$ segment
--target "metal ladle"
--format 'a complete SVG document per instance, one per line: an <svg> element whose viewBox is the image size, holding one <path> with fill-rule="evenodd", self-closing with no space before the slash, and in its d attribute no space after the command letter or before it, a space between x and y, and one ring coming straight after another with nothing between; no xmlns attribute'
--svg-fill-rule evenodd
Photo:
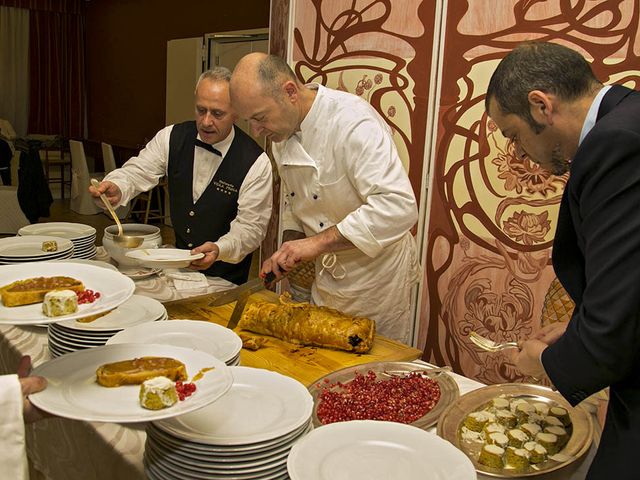
<svg viewBox="0 0 640 480"><path fill-rule="evenodd" d="M118 228L118 235L114 235L113 238L114 243L123 248L135 248L143 244L144 238L140 237L124 235L122 226L117 215L108 199L104 194L100 194L100 198L112 216L116 223ZM92 186L97 189L101 183L95 179L91 179Z"/></svg>

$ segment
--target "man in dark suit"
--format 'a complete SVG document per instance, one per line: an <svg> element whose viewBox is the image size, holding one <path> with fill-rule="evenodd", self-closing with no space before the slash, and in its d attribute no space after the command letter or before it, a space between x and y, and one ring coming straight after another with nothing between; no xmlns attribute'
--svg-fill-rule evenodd
<svg viewBox="0 0 640 480"><path fill-rule="evenodd" d="M563 196L553 248L553 263L557 276L577 305L569 323L555 326L522 343L521 350L514 354L515 365L524 374L534 376L546 375L562 395L574 406L604 387L610 387L610 397L605 426L597 453L589 471L588 479L631 479L639 476L635 450L640 434L640 94L623 86L602 86L583 57L570 49L553 43L529 42L518 46L502 60L491 78L486 99L486 110L506 137L514 141L518 155L528 157L556 175L571 171Z"/></svg>

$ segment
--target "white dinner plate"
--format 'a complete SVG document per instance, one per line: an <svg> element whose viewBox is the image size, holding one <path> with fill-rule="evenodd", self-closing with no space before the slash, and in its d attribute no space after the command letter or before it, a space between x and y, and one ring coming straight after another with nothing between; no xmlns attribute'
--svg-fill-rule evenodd
<svg viewBox="0 0 640 480"><path fill-rule="evenodd" d="M109 313L91 322L83 323L74 319L58 322L60 326L75 330L101 332L99 331L120 330L137 325L152 322L162 317L166 314L166 309L159 301L152 298L139 295L132 295L128 300ZM161 342L145 342L148 343L163 343Z"/></svg>
<svg viewBox="0 0 640 480"><path fill-rule="evenodd" d="M27 237L11 237L0 239L0 257L9 260L37 259L52 256L58 256L68 251L73 249L73 243L68 239L60 237L50 236L31 236ZM52 252L46 252L42 250L42 244L46 241L55 241L57 244L57 250Z"/></svg>
<svg viewBox="0 0 640 480"><path fill-rule="evenodd" d="M18 230L18 235L46 235L67 238L71 240L77 240L96 235L96 228L84 224L65 222L47 222L45 223L38 223L25 226Z"/></svg>
<svg viewBox="0 0 640 480"><path fill-rule="evenodd" d="M132 267L121 267L120 272L125 275L134 280L138 280L146 278L161 272L162 270L159 268Z"/></svg>
<svg viewBox="0 0 640 480"><path fill-rule="evenodd" d="M413 426L398 423L366 420L330 423L317 428L294 445L288 460L288 470L291 480L348 480L356 478L365 478L369 480L386 480L391 479L414 480L476 480L475 468L467 456L448 442L434 434Z"/></svg>
<svg viewBox="0 0 640 480"><path fill-rule="evenodd" d="M140 264L149 267L162 268L185 268L193 261L204 257L204 253L200 253L192 255L190 250L170 248L158 248L154 249L137 249L126 253L127 257L135 259Z"/></svg>
<svg viewBox="0 0 640 480"><path fill-rule="evenodd" d="M131 343L150 343L171 345L191 348L208 353L226 363L233 359L240 351L242 347L242 340L234 331L211 322L191 320L170 320L172 321L147 323L127 328L112 337L106 344Z"/></svg>
<svg viewBox="0 0 640 480"><path fill-rule="evenodd" d="M116 266L111 264L107 262L96 260L81 259L75 258L69 258L71 259L60 260L57 262L73 263L98 266L104 268L117 272L118 270Z"/></svg>
<svg viewBox="0 0 640 480"><path fill-rule="evenodd" d="M294 443L312 429L311 425L304 426L302 430L297 430L294 436L289 439L282 440L274 446L269 446L263 449L236 452L232 451L201 450L193 448L196 444L175 438L150 424L146 427L147 441L166 451L170 451L191 459L205 461L212 466L222 466L230 464L237 465L258 465L268 463L275 457L288 453Z"/></svg>
<svg viewBox="0 0 640 480"><path fill-rule="evenodd" d="M0 268L0 287L7 285L15 281L38 277L68 276L81 281L86 289L100 292L101 296L92 303L79 305L78 310L72 314L55 317L47 317L42 311L42 303L13 307L7 307L0 303L0 324L25 325L51 323L80 318L114 309L129 299L135 290L135 284L131 279L119 273L98 266L73 263L64 263L63 262L39 262L35 264L10 265Z"/></svg>
<svg viewBox="0 0 640 480"><path fill-rule="evenodd" d="M229 390L233 380L230 368L210 355L200 351L164 345L121 344L99 347L70 353L36 367L31 374L45 377L48 382L47 389L29 396L30 400L36 407L55 415L78 420L124 423L139 422L163 419L184 414L204 407L217 400ZM138 397L140 385L128 385L110 388L99 385L96 381L96 371L99 366L108 363L137 358L145 356L171 357L184 363L190 379L204 368L214 367L196 381L196 391L189 397L171 407L159 410L148 410L140 406Z"/></svg>
<svg viewBox="0 0 640 480"><path fill-rule="evenodd" d="M244 367L228 367L233 371L234 381L230 391L217 402L190 414L155 423L158 427L176 437L191 441L212 445L231 445L255 443L269 440L286 434L305 425L309 421L313 405L313 399L303 384L289 377L267 370Z"/></svg>
<svg viewBox="0 0 640 480"><path fill-rule="evenodd" d="M260 472L265 472L280 469L286 464L286 460L289 452L285 450L268 458L252 464L237 464L232 462L224 464L217 463L210 458L196 459L185 455L181 455L172 449L164 447L161 444L153 442L148 442L145 446L145 451L152 451L162 458L162 462L166 465L171 465L179 468L181 467L205 473L224 475L248 474L253 473L255 477L261 478Z"/></svg>
<svg viewBox="0 0 640 480"><path fill-rule="evenodd" d="M165 444L178 448L178 447L187 445L192 452L199 455L214 455L217 461L222 461L227 458L231 461L238 459L246 460L252 458L262 458L266 455L278 453L284 449L292 447L290 446L314 427L305 423L300 427L282 436L260 442L247 444L233 445L208 445L203 443L193 442L178 438L154 425L146 430L164 441Z"/></svg>

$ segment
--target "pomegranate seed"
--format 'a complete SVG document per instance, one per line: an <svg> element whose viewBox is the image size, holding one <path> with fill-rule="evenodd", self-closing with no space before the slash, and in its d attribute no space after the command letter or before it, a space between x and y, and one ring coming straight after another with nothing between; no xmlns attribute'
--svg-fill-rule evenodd
<svg viewBox="0 0 640 480"><path fill-rule="evenodd" d="M437 381L424 377L418 373L414 372L404 376L378 380L375 372L369 371L366 375L356 372L353 380L348 383L339 383L332 384L328 382L323 386L319 397L320 401L317 410L317 415L322 424L351 420L362 419L383 420L404 423L411 423L417 420L433 409L440 398L441 392Z"/></svg>

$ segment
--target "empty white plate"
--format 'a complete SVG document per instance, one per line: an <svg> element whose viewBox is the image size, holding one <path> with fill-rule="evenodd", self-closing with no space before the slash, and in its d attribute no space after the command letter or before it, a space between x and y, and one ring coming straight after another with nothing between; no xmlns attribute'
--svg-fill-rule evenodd
<svg viewBox="0 0 640 480"><path fill-rule="evenodd" d="M141 265L158 268L185 268L193 261L204 257L203 253L196 254L192 255L190 250L170 248L158 248L156 249L137 249L126 253L126 256L135 259Z"/></svg>
<svg viewBox="0 0 640 480"><path fill-rule="evenodd" d="M387 480L391 479L414 480L476 480L475 468L467 456L448 442L434 434L413 426L391 422L365 420L333 423L316 428L294 445L288 459L288 470L291 480L351 480L355 478L361 478L369 480Z"/></svg>
<svg viewBox="0 0 640 480"><path fill-rule="evenodd" d="M257 443L271 440L296 430L309 422L313 406L313 399L303 384L289 377L267 370L244 367L229 367L233 374L234 380L231 389L215 403L191 413L155 423L160 429L178 438L210 445L233 445Z"/></svg>
<svg viewBox="0 0 640 480"><path fill-rule="evenodd" d="M211 322L191 320L170 320L172 321L147 323L126 328L112 337L106 344L131 343L150 343L171 345L190 348L207 352L227 364L238 355L242 347L242 340L234 331Z"/></svg>

